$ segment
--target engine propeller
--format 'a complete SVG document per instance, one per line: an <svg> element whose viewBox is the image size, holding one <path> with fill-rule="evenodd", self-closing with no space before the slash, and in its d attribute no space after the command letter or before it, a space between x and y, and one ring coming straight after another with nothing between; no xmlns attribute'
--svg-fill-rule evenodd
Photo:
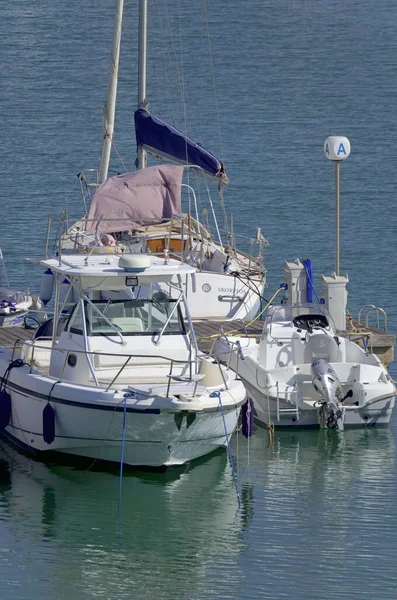
<svg viewBox="0 0 397 600"><path fill-rule="evenodd" d="M312 383L317 392L322 396L323 400L320 411L321 425L325 428L336 428L340 430L344 430L344 409L342 403L346 398L353 396L351 391L344 396L342 386L334 370L328 362L323 359L314 359L311 366L312 379Z"/></svg>

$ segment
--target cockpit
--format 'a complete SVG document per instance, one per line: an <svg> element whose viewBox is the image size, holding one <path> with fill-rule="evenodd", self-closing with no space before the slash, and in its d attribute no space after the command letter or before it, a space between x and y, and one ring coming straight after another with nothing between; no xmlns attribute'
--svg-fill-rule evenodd
<svg viewBox="0 0 397 600"><path fill-rule="evenodd" d="M321 328L335 334L336 330L331 316L326 309L325 306L320 304L306 303L307 304L285 305L272 306L269 310L265 321L263 333L268 334L270 338L279 339L288 338L291 336L294 329L298 331L309 332L316 328Z"/></svg>
<svg viewBox="0 0 397 600"><path fill-rule="evenodd" d="M316 314L307 314L298 316L293 318L293 325L298 329L309 331L313 330L313 328L325 328L329 327L329 322L324 314Z"/></svg>

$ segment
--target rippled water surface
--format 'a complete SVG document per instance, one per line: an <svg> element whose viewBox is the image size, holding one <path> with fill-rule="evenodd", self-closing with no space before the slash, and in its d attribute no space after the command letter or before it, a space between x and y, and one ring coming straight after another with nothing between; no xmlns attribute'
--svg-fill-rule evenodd
<svg viewBox="0 0 397 600"><path fill-rule="evenodd" d="M389 428L343 432L277 432L273 447L269 448L267 431L258 428L250 441L235 436L232 447L241 499L239 511L231 469L222 451L180 471L163 474L125 473L118 519L119 481L117 472L80 471L66 466L45 465L0 444L0 596L1 600L151 598L222 599L396 599L397 530L395 445L396 419ZM352 156L341 166L341 272L349 274L349 308L354 315L365 302L380 305L388 312L388 330L397 332L395 235L396 217L395 87L397 14L393 1L266 0L194 2L149 1L150 41L148 93L152 111L187 131L225 160L231 182L224 195L237 231L246 237L258 226L271 243L265 255L270 296L283 278L282 261L311 257L315 279L334 270L334 168L323 156L323 141L330 135L346 135L352 142ZM2 117L0 242L12 284L38 292L40 269L23 261L26 256L40 256L44 244L46 219L66 208L71 214L81 215L76 173L100 164L102 108L106 94L114 2L80 0L35 2L20 0L0 7L0 104ZM135 158L133 115L136 101L136 70L137 1L126 0L115 143L124 164L133 169ZM211 55L208 50L208 30L211 36ZM115 155L111 167L120 168Z"/></svg>

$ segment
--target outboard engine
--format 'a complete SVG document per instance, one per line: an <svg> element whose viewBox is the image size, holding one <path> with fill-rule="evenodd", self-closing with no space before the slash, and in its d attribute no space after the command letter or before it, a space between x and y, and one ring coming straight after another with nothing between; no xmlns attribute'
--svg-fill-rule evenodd
<svg viewBox="0 0 397 600"><path fill-rule="evenodd" d="M324 428L336 428L340 430L344 430L344 409L341 403L343 400L343 391L342 386L334 370L326 360L322 359L314 359L311 367L312 377L312 383L317 392L322 396L323 400L321 405L320 414L321 426Z"/></svg>

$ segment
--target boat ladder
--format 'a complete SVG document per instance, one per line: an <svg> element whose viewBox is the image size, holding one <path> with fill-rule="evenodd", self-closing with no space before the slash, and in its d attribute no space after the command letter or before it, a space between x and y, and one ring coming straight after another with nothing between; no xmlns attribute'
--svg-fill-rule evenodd
<svg viewBox="0 0 397 600"><path fill-rule="evenodd" d="M371 304L368 304L363 306L360 310L358 314L358 325L365 325L365 327L368 327L368 321L370 313L373 312L375 313L376 323L375 325L378 330L380 329L380 320L379 315L381 314L383 318L383 331L386 332L387 330L387 317L386 313L384 309ZM362 323L361 319L362 317L363 312L365 316L365 323Z"/></svg>
<svg viewBox="0 0 397 600"><path fill-rule="evenodd" d="M289 400L291 403L291 407L280 408L280 397L279 382L277 381L275 385L276 389L276 405L277 421L280 421L280 415L295 415L297 422L299 419L298 394L298 390L296 384L294 390L289 390L284 393L291 395Z"/></svg>

